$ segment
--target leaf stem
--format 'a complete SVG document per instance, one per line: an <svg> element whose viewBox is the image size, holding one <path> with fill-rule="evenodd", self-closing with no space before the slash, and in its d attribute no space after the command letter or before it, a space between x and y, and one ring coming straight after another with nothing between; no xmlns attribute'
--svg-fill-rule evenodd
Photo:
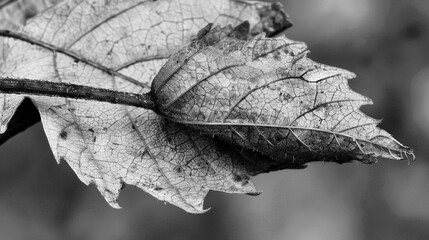
<svg viewBox="0 0 429 240"><path fill-rule="evenodd" d="M61 83L37 80L6 78L0 78L0 92L12 94L21 94L38 95L52 97L63 97L68 98L99 101L138 107L152 110L155 109L155 103L152 98L152 94L150 92L145 94L136 94L105 89L66 83Z"/></svg>

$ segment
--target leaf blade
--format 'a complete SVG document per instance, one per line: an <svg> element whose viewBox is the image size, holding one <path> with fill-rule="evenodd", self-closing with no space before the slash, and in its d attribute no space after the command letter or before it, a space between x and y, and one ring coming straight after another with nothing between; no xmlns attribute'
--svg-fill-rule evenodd
<svg viewBox="0 0 429 240"><path fill-rule="evenodd" d="M191 56L182 60L186 63L175 74L164 80L164 84L157 92L156 98L163 116L220 138L232 144L259 152L277 161L305 163L313 161L332 161L341 163L356 160L372 163L376 157L403 159L412 154L412 150L402 145L386 132L376 127L379 122L365 115L359 110L360 106L372 103L369 99L352 91L346 82L355 75L344 70L316 63L307 58L307 46L303 43L293 41L285 37L269 38L261 35L247 41L227 37L209 46L204 46ZM172 56L173 61L167 62L165 68L180 56Z"/></svg>

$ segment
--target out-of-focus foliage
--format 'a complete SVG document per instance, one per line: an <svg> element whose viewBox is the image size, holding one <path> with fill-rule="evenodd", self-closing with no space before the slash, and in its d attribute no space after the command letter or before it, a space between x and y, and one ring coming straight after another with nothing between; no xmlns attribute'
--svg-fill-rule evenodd
<svg viewBox="0 0 429 240"><path fill-rule="evenodd" d="M348 69L357 73L357 79L349 81L353 89L373 99L375 106L362 108L369 116L385 119L380 126L402 142L414 147L417 161L409 166L402 162L383 161L374 166L358 165L339 166L328 164L312 164L308 169L285 171L255 178L255 185L265 193L256 198L210 193L206 205L222 205L201 216L190 215L169 205L165 205L136 189L125 188L120 199L124 207L121 211L111 209L94 189L83 187L66 164L56 165L41 129L40 125L12 139L1 148L0 155L0 230L2 238L63 239L203 239L333 239L429 239L429 233L429 186L429 147L429 63L429 2L422 0L397 1L393 0L291 0L283 2L295 26L289 30L288 37L306 42L312 51L310 56L317 61Z"/></svg>

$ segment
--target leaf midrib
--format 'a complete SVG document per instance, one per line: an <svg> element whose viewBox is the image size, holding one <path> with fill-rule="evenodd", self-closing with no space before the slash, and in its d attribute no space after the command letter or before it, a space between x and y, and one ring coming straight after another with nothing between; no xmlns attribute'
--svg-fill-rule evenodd
<svg viewBox="0 0 429 240"><path fill-rule="evenodd" d="M292 130L290 129L301 130L321 132L332 135L336 136L340 136L351 139L355 141L359 141L374 145L383 149L387 149L392 156L396 159L397 157L392 154L391 151L399 152L400 156L402 153L409 154L413 154L410 148L404 146L394 139L388 139L396 144L400 149L400 150L395 149L381 145L382 144L372 142L358 137L354 137L347 134L334 132L329 130L320 129L307 127L285 126L253 123L252 124L242 123L229 123L209 122L191 121L187 121L175 119L174 121L181 124L188 125L195 125L215 127L226 127L230 126L235 127L258 127L283 129ZM376 135L379 136L385 137L381 135ZM378 123L373 123L376 124Z"/></svg>

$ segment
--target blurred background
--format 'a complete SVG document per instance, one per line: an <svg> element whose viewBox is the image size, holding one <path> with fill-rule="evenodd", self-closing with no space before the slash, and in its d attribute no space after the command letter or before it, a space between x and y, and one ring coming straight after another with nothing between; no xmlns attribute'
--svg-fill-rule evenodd
<svg viewBox="0 0 429 240"><path fill-rule="evenodd" d="M425 0L397 1L393 0L288 0L283 3L295 26L285 33L289 38L306 42L312 51L310 57L319 62L347 69L356 73L358 78L350 81L351 87L356 91L373 99L375 105L363 107L364 112L375 118L384 119L380 126L404 144L414 148L417 161L411 164L381 159L377 165L367 165L356 163L342 165L323 163L314 163L304 170L288 170L255 177L253 183L265 193L257 197L232 195L216 192L209 192L205 206L213 208L204 215L191 215L176 207L168 205L133 187L125 187L119 200L123 210L115 210L106 203L94 186L87 187L81 183L66 163L56 164L40 124L15 137L0 147L0 239L7 239L268 239L272 240L289 239L298 240L429 239L429 86L429 2Z"/></svg>

